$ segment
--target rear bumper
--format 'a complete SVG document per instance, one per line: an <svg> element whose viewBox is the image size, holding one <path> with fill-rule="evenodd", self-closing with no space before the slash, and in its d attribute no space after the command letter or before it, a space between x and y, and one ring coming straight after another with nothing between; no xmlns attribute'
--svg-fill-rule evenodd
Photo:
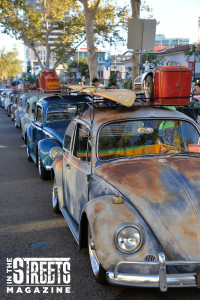
<svg viewBox="0 0 200 300"><path fill-rule="evenodd" d="M167 291L167 287L200 287L200 273L189 273L167 274L166 266L173 266L194 265L200 267L200 261L165 261L165 256L163 253L159 253L158 258L159 256L159 261L154 262L130 261L122 261L117 264L115 268L114 272L106 272L107 281L112 284L119 285L127 286L148 287L158 287L163 292ZM145 266L156 266L159 270L158 274L154 275L147 275L127 274L118 272L119 267L126 264L131 264L139 266L140 265Z"/></svg>

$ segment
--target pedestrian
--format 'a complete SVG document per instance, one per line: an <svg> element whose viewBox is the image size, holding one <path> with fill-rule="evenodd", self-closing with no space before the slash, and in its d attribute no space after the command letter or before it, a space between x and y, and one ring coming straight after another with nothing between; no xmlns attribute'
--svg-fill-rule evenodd
<svg viewBox="0 0 200 300"><path fill-rule="evenodd" d="M113 81L110 85L111 90L112 89L115 89L116 87L116 83L114 82Z"/></svg>
<svg viewBox="0 0 200 300"><path fill-rule="evenodd" d="M98 88L99 87L103 86L103 84L101 84L98 78L94 78L92 81L93 85Z"/></svg>
<svg viewBox="0 0 200 300"><path fill-rule="evenodd" d="M200 94L200 82L199 82L195 84L194 94Z"/></svg>

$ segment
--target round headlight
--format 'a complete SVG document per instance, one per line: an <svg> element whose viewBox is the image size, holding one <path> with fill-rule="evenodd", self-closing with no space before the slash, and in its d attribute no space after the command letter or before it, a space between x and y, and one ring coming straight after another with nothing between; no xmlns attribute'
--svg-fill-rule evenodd
<svg viewBox="0 0 200 300"><path fill-rule="evenodd" d="M121 251L125 253L131 253L136 251L140 248L142 241L142 236L140 230L137 226L131 225L129 226L123 227L117 234L116 238L117 246L119 249Z"/></svg>
<svg viewBox="0 0 200 300"><path fill-rule="evenodd" d="M50 154L51 158L54 160L58 157L63 154L62 149L58 147L55 147L51 149Z"/></svg>

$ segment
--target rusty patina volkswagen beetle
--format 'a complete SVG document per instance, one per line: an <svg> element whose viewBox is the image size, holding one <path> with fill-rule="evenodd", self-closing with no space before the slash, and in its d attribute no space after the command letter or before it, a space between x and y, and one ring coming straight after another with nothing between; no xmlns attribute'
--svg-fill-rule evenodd
<svg viewBox="0 0 200 300"><path fill-rule="evenodd" d="M130 108L98 102L81 114L75 117L66 130L63 146L63 155L57 158L53 164L53 172L54 180L52 198L53 209L57 212L61 211L69 226L80 248L88 247L92 269L96 280L102 283L106 280L111 284L146 287L159 287L161 291L166 291L168 287L199 287L200 250L200 130L197 124L187 116L179 112L168 108L145 106L134 106Z"/></svg>

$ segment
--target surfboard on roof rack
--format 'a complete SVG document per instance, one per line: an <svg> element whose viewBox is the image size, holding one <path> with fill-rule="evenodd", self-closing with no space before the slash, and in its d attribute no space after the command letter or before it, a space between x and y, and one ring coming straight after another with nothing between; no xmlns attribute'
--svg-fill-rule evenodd
<svg viewBox="0 0 200 300"><path fill-rule="evenodd" d="M107 99L111 101L116 102L128 107L131 107L134 103L136 99L136 95L134 91L123 89L106 89L106 87L103 87L97 88L93 86L85 85L87 86L77 85L68 85L67 87L71 89L75 90L79 92L91 94L92 96L101 97Z"/></svg>

